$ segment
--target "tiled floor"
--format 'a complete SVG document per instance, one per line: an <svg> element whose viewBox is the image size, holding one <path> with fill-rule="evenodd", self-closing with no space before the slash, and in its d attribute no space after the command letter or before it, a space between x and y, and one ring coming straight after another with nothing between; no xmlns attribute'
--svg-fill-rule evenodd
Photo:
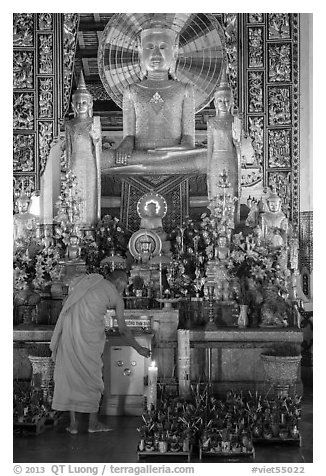
<svg viewBox="0 0 326 476"><path fill-rule="evenodd" d="M136 429L140 424L140 417L101 417L102 421L106 422L115 430L109 433L95 434L88 434L87 429L87 421L84 415L80 415L80 431L78 435L73 436L64 431L67 423L67 415L63 415L56 429L46 429L43 434L36 436L14 436L14 442L13 455L15 463L99 463L103 462L120 463L133 463L137 462L136 450L138 438ZM256 446L256 455L255 462L260 463L313 463L313 411L312 388L305 386L302 410L302 419L300 423L300 429L302 437L302 447L281 445L275 446ZM156 463L181 462L180 458L152 457L140 461ZM208 462L221 462L221 460L209 457ZM194 455L193 462L199 462L198 456Z"/></svg>

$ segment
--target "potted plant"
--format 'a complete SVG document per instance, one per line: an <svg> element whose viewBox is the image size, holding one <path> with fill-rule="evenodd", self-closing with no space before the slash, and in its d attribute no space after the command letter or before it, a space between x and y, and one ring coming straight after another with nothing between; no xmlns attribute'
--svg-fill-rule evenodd
<svg viewBox="0 0 326 476"><path fill-rule="evenodd" d="M282 387L285 395L287 395L289 386L294 384L296 382L298 374L298 370L301 359L300 350L298 347L290 343L284 342L261 353L261 357L267 379L273 384Z"/></svg>
<svg viewBox="0 0 326 476"><path fill-rule="evenodd" d="M227 266L230 273L234 280L233 288L235 293L235 298L240 308L247 305L249 325L251 327L258 327L264 310L264 325L279 326L284 326L288 325L289 311L290 306L285 297L287 288L287 282L288 270L279 266L280 252L278 249L270 250L257 241L254 235L250 234L246 236L241 233L232 236L231 252L228 259Z"/></svg>
<svg viewBox="0 0 326 476"><path fill-rule="evenodd" d="M53 379L54 366L54 362L51 356L51 351L48 343L36 343L34 344L29 344L27 349L28 353L28 357L30 361L32 366L33 376L33 385L42 389L44 398L45 400L52 397L52 392L54 384Z"/></svg>

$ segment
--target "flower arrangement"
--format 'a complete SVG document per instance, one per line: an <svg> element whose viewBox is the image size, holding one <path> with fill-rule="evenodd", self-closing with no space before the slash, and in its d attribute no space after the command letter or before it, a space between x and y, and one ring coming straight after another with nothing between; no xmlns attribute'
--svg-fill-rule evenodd
<svg viewBox="0 0 326 476"><path fill-rule="evenodd" d="M58 278L60 274L60 269L59 264L60 254L57 248L53 247L46 247L37 239L32 235L26 234L24 240L20 240L19 246L16 246L13 257L13 286L15 292L25 289L28 286L32 286L36 289L41 289L50 284L53 280Z"/></svg>
<svg viewBox="0 0 326 476"><path fill-rule="evenodd" d="M228 178L228 172L225 168L219 175L219 180L217 189L214 198L210 200L208 207L210 211L210 215L204 214L202 216L202 226L204 229L206 237L210 239L208 244L214 244L219 235L223 234L229 237L234 226L234 217L235 203L237 199L234 195L231 185Z"/></svg>
<svg viewBox="0 0 326 476"><path fill-rule="evenodd" d="M35 277L33 283L35 289L41 289L49 285L54 281L60 278L61 271L61 267L59 265L60 255L59 250L55 247L43 247L35 256Z"/></svg>
<svg viewBox="0 0 326 476"><path fill-rule="evenodd" d="M281 299L276 299L275 304L281 305L284 301L283 297L287 291L288 270L280 264L282 256L282 250L278 249L272 250L260 245L256 240L254 236L250 234L245 237L241 232L233 236L230 255L226 264L230 272L238 280L238 287L236 291L238 302L242 304L251 304L254 298L256 304L260 304L268 298L268 294L273 290Z"/></svg>
<svg viewBox="0 0 326 476"><path fill-rule="evenodd" d="M31 424L32 423L36 424L41 421L45 421L47 419L55 419L57 412L51 409L51 402L44 399L42 390L33 387L30 382L23 382L14 380L13 397L13 418L14 424L25 423Z"/></svg>
<svg viewBox="0 0 326 476"><path fill-rule="evenodd" d="M105 255L111 251L119 252L125 254L131 234L122 224L118 218L110 215L105 215L98 223L96 227L96 241L100 249L103 250L103 255Z"/></svg>
<svg viewBox="0 0 326 476"><path fill-rule="evenodd" d="M58 213L55 219L55 232L54 237L56 242L56 246L60 252L60 256L64 257L71 235L80 235L79 230L79 211L81 200L78 194L77 183L76 177L70 170L65 174L65 178L61 184L61 192L56 204L58 208Z"/></svg>
<svg viewBox="0 0 326 476"><path fill-rule="evenodd" d="M194 295L203 286L199 284L204 274L205 251L205 241L201 231L200 223L197 223L188 217L186 217L181 226L177 227L171 234L172 247L173 253L173 259L171 263L168 267L167 279L171 292L176 296L187 296Z"/></svg>

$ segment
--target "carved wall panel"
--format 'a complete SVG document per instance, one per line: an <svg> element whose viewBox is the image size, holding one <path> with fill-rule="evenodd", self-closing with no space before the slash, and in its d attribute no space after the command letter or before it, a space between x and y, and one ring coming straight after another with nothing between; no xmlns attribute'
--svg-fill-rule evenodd
<svg viewBox="0 0 326 476"><path fill-rule="evenodd" d="M34 130L34 100L35 100L33 92L23 92L19 93L14 93L13 98L13 129L19 129Z"/></svg>
<svg viewBox="0 0 326 476"><path fill-rule="evenodd" d="M254 24L259 23L263 23L264 21L264 14L262 13L249 13L248 16L248 23Z"/></svg>
<svg viewBox="0 0 326 476"><path fill-rule="evenodd" d="M35 134L15 134L13 140L13 155L14 159L13 164L13 169L14 173L21 172L35 172Z"/></svg>
<svg viewBox="0 0 326 476"><path fill-rule="evenodd" d="M77 33L71 32L69 41L64 43L63 38L69 29L69 25L74 23L79 14L28 13L28 14L13 14L13 84L14 92L13 99L14 159L14 176L16 183L21 183L28 172L28 180L33 176L33 189L39 189L40 177L45 168L52 144L60 134L59 126L64 115L63 105L64 87L64 78L71 77L75 47L71 48L72 36Z"/></svg>
<svg viewBox="0 0 326 476"><path fill-rule="evenodd" d="M72 79L74 64L74 59L77 42L77 37L79 21L79 15L75 13L64 13L63 16L63 108L63 112L62 117L64 117L69 108L69 104L72 84Z"/></svg>
<svg viewBox="0 0 326 476"><path fill-rule="evenodd" d="M264 111L264 75L263 71L248 71L248 91L249 113L260 113Z"/></svg>
<svg viewBox="0 0 326 476"><path fill-rule="evenodd" d="M245 82L242 86L242 91L244 106L244 116L248 131L253 142L256 157L261 165L264 186L274 184L283 199L283 209L291 220L295 230L298 231L299 215L299 98L299 15L294 13L251 13L242 15L243 22L242 39L243 48L242 52Z"/></svg>
<svg viewBox="0 0 326 476"><path fill-rule="evenodd" d="M38 14L38 28L40 31L44 30L48 31L49 30L53 30L53 15L50 13L42 13Z"/></svg>
<svg viewBox="0 0 326 476"><path fill-rule="evenodd" d="M14 51L13 56L13 87L17 89L34 89L34 51Z"/></svg>
<svg viewBox="0 0 326 476"><path fill-rule="evenodd" d="M16 176L14 178L14 189L19 192L20 191L24 188L24 190L28 190L31 193L36 190L37 190L36 185L35 179L35 175L28 175L24 174L26 175L22 175Z"/></svg>
<svg viewBox="0 0 326 476"><path fill-rule="evenodd" d="M249 117L248 122L248 126L249 134L251 138L255 154L255 164L261 168L261 170L263 169L264 159L264 116L255 116L253 117Z"/></svg>
<svg viewBox="0 0 326 476"><path fill-rule="evenodd" d="M53 34L43 34L38 36L38 42L39 52L38 59L38 70L39 74L53 74L54 67L53 60Z"/></svg>
<svg viewBox="0 0 326 476"><path fill-rule="evenodd" d="M53 81L53 77L47 77L43 78L39 78L38 83L38 114L39 118L53 118L54 110L54 98Z"/></svg>
<svg viewBox="0 0 326 476"><path fill-rule="evenodd" d="M13 17L13 45L19 47L34 47L34 15L31 13L15 13Z"/></svg>
<svg viewBox="0 0 326 476"><path fill-rule="evenodd" d="M291 57L291 43L285 44L274 44L268 45L268 82L291 82L291 74L292 70L291 65L292 64Z"/></svg>
<svg viewBox="0 0 326 476"><path fill-rule="evenodd" d="M239 32L238 25L238 14L234 13L223 13L222 16L222 21L221 21L224 32L225 38L225 47L227 56L228 66L228 76L230 85L233 93L235 104L239 105L239 94L238 89L239 85L238 80L238 36Z"/></svg>
<svg viewBox="0 0 326 476"><path fill-rule="evenodd" d="M264 67L264 48L263 31L262 27L248 28L248 39L249 43L248 56L248 66L251 68L260 68Z"/></svg>
<svg viewBox="0 0 326 476"><path fill-rule="evenodd" d="M275 168L281 167L284 168L291 168L291 129L277 129L275 130L268 130L268 167Z"/></svg>
<svg viewBox="0 0 326 476"><path fill-rule="evenodd" d="M283 39L290 39L290 13L267 13L268 21L268 40Z"/></svg>
<svg viewBox="0 0 326 476"><path fill-rule="evenodd" d="M282 87L268 87L268 121L269 125L273 126L278 125L284 125L291 124L291 95L289 86Z"/></svg>
<svg viewBox="0 0 326 476"><path fill-rule="evenodd" d="M53 121L39 121L38 126L39 150L39 162L40 172L42 173L44 170L48 156L50 151L51 145L53 138Z"/></svg>

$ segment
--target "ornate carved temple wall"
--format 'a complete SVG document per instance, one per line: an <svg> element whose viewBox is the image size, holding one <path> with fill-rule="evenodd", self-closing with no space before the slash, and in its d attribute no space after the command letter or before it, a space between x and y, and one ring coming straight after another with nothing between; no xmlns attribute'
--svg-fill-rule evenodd
<svg viewBox="0 0 326 476"><path fill-rule="evenodd" d="M263 177L264 185L268 186L275 185L283 200L283 209L297 229L299 220L299 162L300 158L299 141L299 14L280 13L256 14L243 14L240 19L240 27L242 31L243 44L242 57L242 92L241 101L247 129L253 141L257 161L263 168Z"/></svg>
<svg viewBox="0 0 326 476"><path fill-rule="evenodd" d="M312 159L310 137L306 132L310 119L306 115L311 105L311 90L306 68L300 66L311 57L311 23L306 15L267 13L233 14L215 14L223 30L229 68L229 76L239 111L243 114L245 127L253 141L255 152L255 162L243 177L243 185L249 195L253 189L252 184L264 186L274 183L283 198L283 208L300 234L300 243L305 243L306 250L301 253L305 260L312 255L312 245L311 178L307 183L302 181L310 169ZM17 188L25 178L32 191L40 189L40 179L48 159L52 143L58 136L69 107L79 18L79 14L23 13L13 15L13 129L14 139L13 170ZM215 113L211 105L199 113L195 121L199 139L204 136L208 117ZM201 184L190 184L190 194L200 194ZM115 122L106 134L120 136ZM116 115L117 119L121 126L121 117Z"/></svg>
<svg viewBox="0 0 326 476"><path fill-rule="evenodd" d="M40 177L44 171L53 141L58 135L63 118L69 106L72 74L78 23L78 14L26 13L14 13L13 18L13 166L15 188L20 188L22 183L32 191L40 189Z"/></svg>

